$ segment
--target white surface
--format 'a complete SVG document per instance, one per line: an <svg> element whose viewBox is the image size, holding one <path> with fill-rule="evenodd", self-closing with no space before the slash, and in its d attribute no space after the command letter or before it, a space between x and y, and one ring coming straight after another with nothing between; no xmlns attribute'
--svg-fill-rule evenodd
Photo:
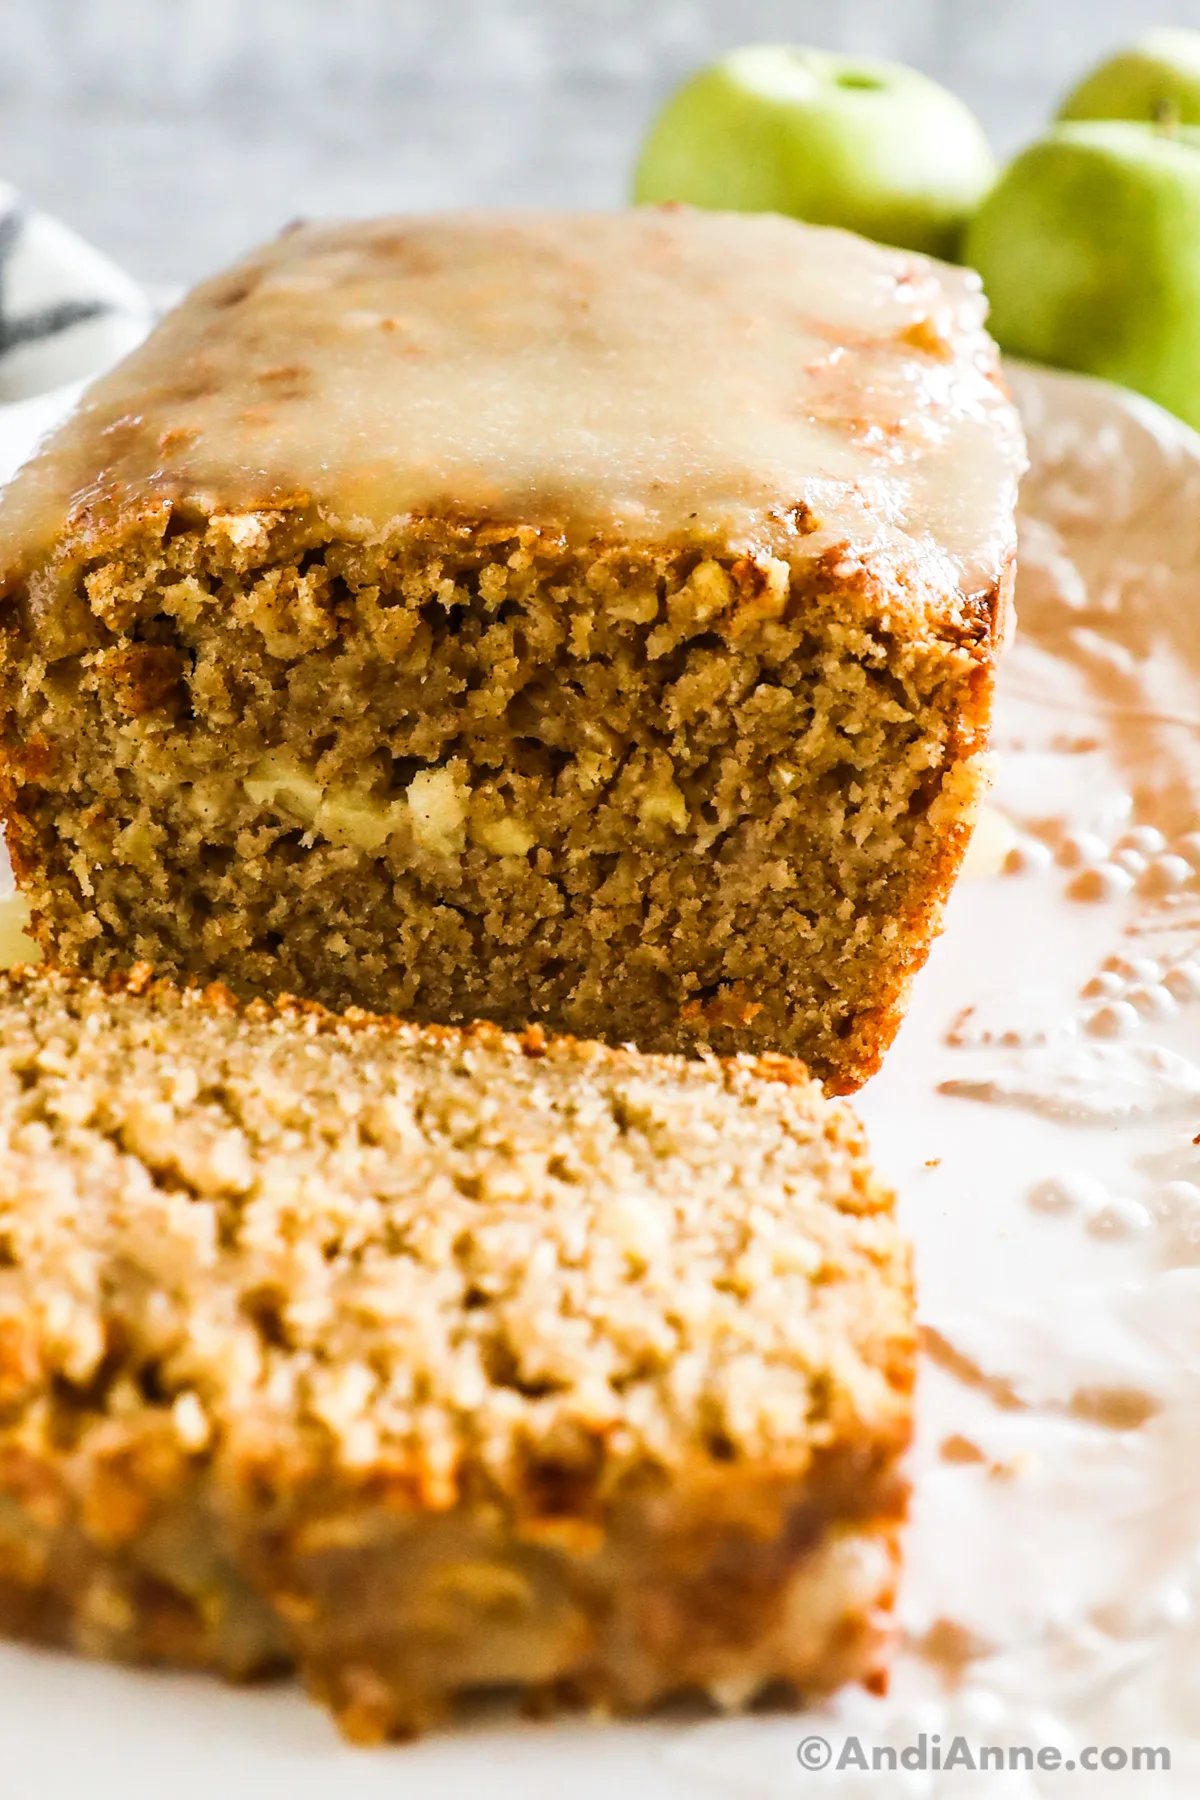
<svg viewBox="0 0 1200 1800"><path fill-rule="evenodd" d="M5 1800L195 1800L220 1792L230 1800L365 1800L487 1794L491 1800L628 1795L630 1800L882 1793L1031 1800L1031 1796L1194 1794L1200 1790L1200 1174L1200 884L1200 524L1200 440L1149 406L1087 381L1014 371L1035 454L1023 521L1022 631L1003 671L996 802L1008 822L980 834L982 874L961 885L892 1056L861 1099L879 1161L898 1183L918 1256L926 1357L902 1650L888 1700L850 1692L819 1713L617 1726L491 1724L376 1753L344 1749L325 1719L287 1688L237 1694L199 1680L99 1669L14 1648L0 1648L0 1795ZM805 1774L795 1757L801 1735L820 1730L837 1743L850 1728L869 1746L912 1743L920 1730L987 1744L1168 1746L1173 1774Z"/></svg>

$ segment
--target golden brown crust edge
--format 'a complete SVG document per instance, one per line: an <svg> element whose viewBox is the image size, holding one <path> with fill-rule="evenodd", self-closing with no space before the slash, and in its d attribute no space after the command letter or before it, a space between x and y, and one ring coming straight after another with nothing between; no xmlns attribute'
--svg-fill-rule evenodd
<svg viewBox="0 0 1200 1800"><path fill-rule="evenodd" d="M843 1066L823 1083L827 1093L850 1096L877 1073L905 1017L912 984L925 965L941 930L944 910L957 881L972 837L979 805L988 789L984 760L988 750L995 684L1000 659L1012 628L1017 563L1015 551L1010 553L1001 576L979 604L979 616L985 623L972 687L970 706L961 713L952 735L948 762L973 769L972 792L966 799L966 813L944 832L928 865L928 877L918 904L907 922L906 933L912 952L890 994L874 1012L863 1016Z"/></svg>

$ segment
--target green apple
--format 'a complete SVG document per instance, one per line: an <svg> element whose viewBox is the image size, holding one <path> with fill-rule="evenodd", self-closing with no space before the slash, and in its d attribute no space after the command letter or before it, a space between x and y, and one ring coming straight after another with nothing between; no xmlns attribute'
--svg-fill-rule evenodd
<svg viewBox="0 0 1200 1800"><path fill-rule="evenodd" d="M738 49L686 82L667 103L648 133L635 174L634 197L638 202L682 201L706 208L779 212L822 224L841 226L878 240L943 256L956 254L964 224L995 176L995 163L980 127L964 103L932 80L901 65L785 45L756 45Z"/></svg>
<svg viewBox="0 0 1200 1800"><path fill-rule="evenodd" d="M1122 119L1200 124L1200 31L1177 28L1157 29L1096 68L1070 93L1059 112L1060 120Z"/></svg>
<svg viewBox="0 0 1200 1800"><path fill-rule="evenodd" d="M1141 391L1200 428L1200 130L1189 127L1168 130L1134 121L1064 123L1016 157L982 204L967 233L964 258L981 273L991 306L990 327L1006 352L1103 377Z"/></svg>

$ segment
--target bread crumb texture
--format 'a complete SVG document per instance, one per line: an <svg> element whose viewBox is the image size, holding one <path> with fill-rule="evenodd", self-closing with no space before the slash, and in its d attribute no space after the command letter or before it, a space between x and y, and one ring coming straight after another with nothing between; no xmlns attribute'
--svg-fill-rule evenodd
<svg viewBox="0 0 1200 1800"><path fill-rule="evenodd" d="M866 1079L890 1041L967 842L984 776L996 601L959 595L938 562L898 548L861 557L842 543L796 565L722 545L572 546L552 529L411 519L371 542L351 542L314 507L299 503L236 519L163 505L115 520L78 519L55 564L31 576L0 619L0 805L37 940L56 962L100 976L146 959L166 975L222 979L245 998L288 991L446 1024L485 1017L514 1030L535 1019L552 1028L653 1049L798 1053L840 1092Z"/></svg>
<svg viewBox="0 0 1200 1800"><path fill-rule="evenodd" d="M182 992L141 972L108 988L37 970L0 981L0 1625L107 1655L189 1662L237 1675L292 1662L357 1738L417 1730L462 1689L499 1682L628 1708L690 1685L744 1697L779 1678L813 1689L877 1666L905 1492L896 1462L909 1437L914 1335L908 1257L852 1116L786 1058L682 1060L482 1027L440 1031L287 1001L241 1007L224 988Z"/></svg>

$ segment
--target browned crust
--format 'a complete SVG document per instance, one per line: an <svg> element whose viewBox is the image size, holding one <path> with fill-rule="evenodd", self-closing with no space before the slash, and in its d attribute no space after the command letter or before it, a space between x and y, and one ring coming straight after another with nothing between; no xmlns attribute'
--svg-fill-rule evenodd
<svg viewBox="0 0 1200 1800"><path fill-rule="evenodd" d="M828 1092L842 1096L854 1093L879 1070L906 1014L912 983L925 965L942 928L942 915L956 882L974 831L974 818L958 820L941 834L928 864L928 878L904 926L910 954L891 991L876 1010L863 1016L844 1065L824 1084ZM1013 551L995 585L969 602L975 621L979 652L966 701L953 725L947 759L952 765L980 755L988 749L994 689L1000 655L1012 627L1013 601L1017 567Z"/></svg>

